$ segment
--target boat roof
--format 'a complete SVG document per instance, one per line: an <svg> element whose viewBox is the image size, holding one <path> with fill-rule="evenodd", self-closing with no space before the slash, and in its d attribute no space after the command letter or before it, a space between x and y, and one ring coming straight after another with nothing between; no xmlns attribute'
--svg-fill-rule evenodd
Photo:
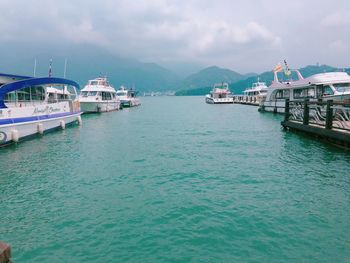
<svg viewBox="0 0 350 263"><path fill-rule="evenodd" d="M129 89L125 88L127 87L121 86L120 87L117 91L117 93L123 92L127 92L129 94L133 94L131 93L136 94L139 92L135 90L131 89L133 88Z"/></svg>
<svg viewBox="0 0 350 263"><path fill-rule="evenodd" d="M6 106L4 102L4 98L7 93L25 88L26 87L41 85L50 86L59 84L64 85L68 85L73 86L79 89L79 84L71 80L61 78L49 77L43 77L41 78L28 78L16 81L11 82L3 85L0 88L0 108L6 108Z"/></svg>
<svg viewBox="0 0 350 263"><path fill-rule="evenodd" d="M300 73L301 72L298 72L300 75L298 79L284 82L281 82L275 79L272 83L270 87L277 88L303 87L305 86L316 85L325 84L346 83L350 83L350 76L345 72L333 72L319 73L306 78L303 78Z"/></svg>
<svg viewBox="0 0 350 263"><path fill-rule="evenodd" d="M252 84L252 87L245 89L244 92L260 91L261 90L268 89L268 88L265 82L256 82Z"/></svg>
<svg viewBox="0 0 350 263"><path fill-rule="evenodd" d="M114 92L115 90L115 88L111 86L108 82L107 77L100 77L93 79L89 80L87 84L85 86L81 91L97 91ZM92 82L97 82L97 84L92 84Z"/></svg>
<svg viewBox="0 0 350 263"><path fill-rule="evenodd" d="M228 89L229 85L227 84L229 83L224 82L220 83L214 84L213 88L223 88Z"/></svg>
<svg viewBox="0 0 350 263"><path fill-rule="evenodd" d="M87 85L80 91L87 91L85 92L92 91L99 91L110 92L114 92L112 93L116 92L114 88L111 86L94 85Z"/></svg>
<svg viewBox="0 0 350 263"><path fill-rule="evenodd" d="M219 94L224 94L231 93L229 89L223 88L225 89L219 88L214 88L212 92L212 93Z"/></svg>

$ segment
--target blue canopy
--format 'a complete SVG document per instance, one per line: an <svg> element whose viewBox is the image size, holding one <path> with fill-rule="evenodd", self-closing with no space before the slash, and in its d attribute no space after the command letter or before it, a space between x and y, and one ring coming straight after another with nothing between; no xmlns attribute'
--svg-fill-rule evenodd
<svg viewBox="0 0 350 263"><path fill-rule="evenodd" d="M28 87L40 85L51 85L60 84L73 86L79 89L79 84L73 81L67 79L51 77L45 77L41 78L30 78L22 80L9 83L4 85L0 87L0 108L7 108L4 102L4 98L7 93L18 90Z"/></svg>

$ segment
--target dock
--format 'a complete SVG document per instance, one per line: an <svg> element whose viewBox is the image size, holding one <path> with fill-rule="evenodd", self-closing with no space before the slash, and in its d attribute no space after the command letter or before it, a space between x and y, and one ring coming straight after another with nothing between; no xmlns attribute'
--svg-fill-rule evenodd
<svg viewBox="0 0 350 263"><path fill-rule="evenodd" d="M306 133L314 137L348 149L350 149L350 102L335 102L331 100L327 101L323 101L311 102L307 99L303 101L296 102L296 101L291 102L287 99L285 102L285 112L284 119L281 123L284 129Z"/></svg>
<svg viewBox="0 0 350 263"><path fill-rule="evenodd" d="M259 100L258 96L254 96L240 95L233 95L233 103L237 104L241 104L255 106L259 106Z"/></svg>
<svg viewBox="0 0 350 263"><path fill-rule="evenodd" d="M12 262L11 259L11 247L5 243L1 241L0 242L0 263L8 263Z"/></svg>

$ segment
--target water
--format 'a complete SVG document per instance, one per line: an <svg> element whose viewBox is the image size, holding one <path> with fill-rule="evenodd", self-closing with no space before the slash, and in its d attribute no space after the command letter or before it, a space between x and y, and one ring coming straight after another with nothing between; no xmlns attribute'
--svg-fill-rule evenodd
<svg viewBox="0 0 350 263"><path fill-rule="evenodd" d="M280 127L281 116L258 113L256 107L240 105L206 105L203 98L193 97L142 97L142 107L115 112L83 117L83 127L73 127L0 150L0 208L1 214L0 239L12 245L14 262L243 262L348 262L350 255L350 192L349 153L334 147L297 134L282 131Z"/></svg>

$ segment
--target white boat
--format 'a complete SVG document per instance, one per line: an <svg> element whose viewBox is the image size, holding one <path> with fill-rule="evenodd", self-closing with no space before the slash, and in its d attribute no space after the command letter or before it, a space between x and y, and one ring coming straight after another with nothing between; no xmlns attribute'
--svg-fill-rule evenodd
<svg viewBox="0 0 350 263"><path fill-rule="evenodd" d="M205 98L206 99L206 103L213 104L226 104L233 103L233 98L232 94L229 89L229 87L227 83L222 83L220 84L215 84L210 94L207 94Z"/></svg>
<svg viewBox="0 0 350 263"><path fill-rule="evenodd" d="M268 88L265 82L260 82L258 78L258 82L253 83L251 88L244 90L243 94L243 102L259 104L262 99L266 97L267 92Z"/></svg>
<svg viewBox="0 0 350 263"><path fill-rule="evenodd" d="M116 93L116 90L108 83L107 78L103 77L104 78L98 78L88 81L87 85L81 90L79 97L79 101L81 106L81 110L85 113L103 112L107 112L117 110L119 110L121 106L119 98Z"/></svg>
<svg viewBox="0 0 350 263"><path fill-rule="evenodd" d="M285 111L285 100L288 99L291 101L303 101L307 99L311 101L319 101L317 100L325 101L329 100L340 101L345 101L350 99L350 76L344 72L329 72L316 74L306 78L304 78L298 70L293 70L297 76L297 80L293 80L280 82L278 78L277 72L274 72L274 80L268 88L268 92L267 93L260 103L259 108L260 111L283 112Z"/></svg>
<svg viewBox="0 0 350 263"><path fill-rule="evenodd" d="M73 81L61 78L48 77L40 78L26 77L4 74L0 74L0 146L6 145L12 142L17 142L27 137L37 134L42 134L47 131L60 127L64 129L66 125L77 122L81 125L81 112L76 90L79 89L79 85Z"/></svg>
<svg viewBox="0 0 350 263"><path fill-rule="evenodd" d="M120 100L122 107L130 107L139 106L141 103L139 99L139 98L135 97L137 92L131 89L127 89L123 86L122 85L118 91L117 89L117 95Z"/></svg>

